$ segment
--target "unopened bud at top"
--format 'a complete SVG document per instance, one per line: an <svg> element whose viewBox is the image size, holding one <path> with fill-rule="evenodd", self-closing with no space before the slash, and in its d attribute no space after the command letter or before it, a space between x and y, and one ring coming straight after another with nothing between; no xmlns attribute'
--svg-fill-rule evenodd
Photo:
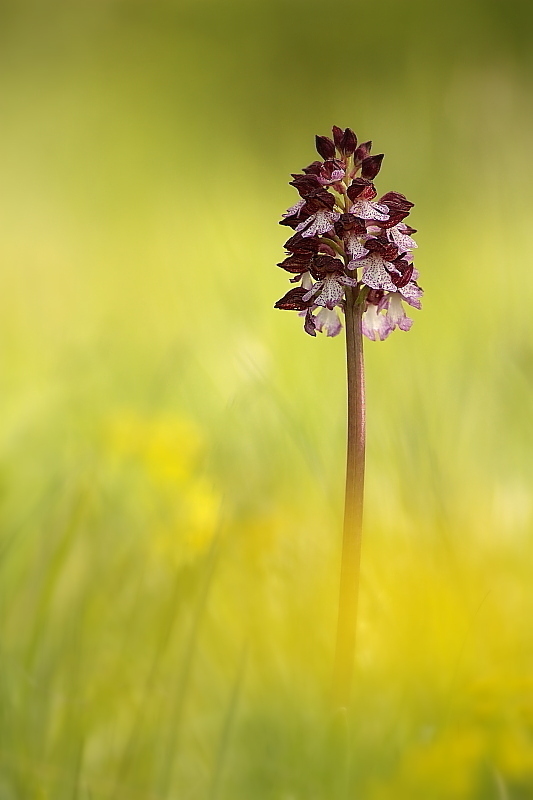
<svg viewBox="0 0 533 800"><path fill-rule="evenodd" d="M329 137L317 135L315 138L316 142L316 148L318 153L326 160L332 159L335 157L336 151L335 144Z"/></svg>

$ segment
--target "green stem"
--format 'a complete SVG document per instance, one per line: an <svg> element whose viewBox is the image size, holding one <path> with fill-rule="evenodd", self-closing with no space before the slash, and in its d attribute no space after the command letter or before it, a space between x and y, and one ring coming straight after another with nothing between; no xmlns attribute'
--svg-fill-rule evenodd
<svg viewBox="0 0 533 800"><path fill-rule="evenodd" d="M363 347L361 321L364 304L358 301L358 289L347 287L345 312L347 359L347 458L344 523L339 600L337 637L335 658L333 694L335 706L348 708L354 663L360 572L365 456L365 393Z"/></svg>

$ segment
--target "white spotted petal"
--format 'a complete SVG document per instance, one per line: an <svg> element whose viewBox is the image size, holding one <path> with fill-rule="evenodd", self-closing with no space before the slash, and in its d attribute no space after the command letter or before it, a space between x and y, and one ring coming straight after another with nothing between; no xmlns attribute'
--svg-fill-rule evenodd
<svg viewBox="0 0 533 800"><path fill-rule="evenodd" d="M322 306L331 310L336 306L340 304L344 296L344 286L356 286L358 281L340 273L334 273L327 275L313 285L312 289L303 296L303 300L306 302L312 298L314 303L318 306Z"/></svg>
<svg viewBox="0 0 533 800"><path fill-rule="evenodd" d="M306 201L304 199L300 199L297 203L290 207L286 212L282 214L282 217L289 217L295 215L295 214L299 216L301 210L305 204Z"/></svg>
<svg viewBox="0 0 533 800"><path fill-rule="evenodd" d="M318 235L323 235L331 230L334 226L335 221L339 219L340 214L328 209L321 209L308 219L302 222L297 226L296 231L301 233L302 237L308 237Z"/></svg>
<svg viewBox="0 0 533 800"><path fill-rule="evenodd" d="M376 289L382 289L395 292L398 289L392 281L389 273L387 267L392 270L394 269L393 264L384 260L378 253L371 253L370 255L357 262L357 266L363 266L362 282L371 288Z"/></svg>
<svg viewBox="0 0 533 800"><path fill-rule="evenodd" d="M412 281L405 286L398 289L397 290L405 301L414 308L421 309L421 303L420 298L423 294L423 290L415 283Z"/></svg>
<svg viewBox="0 0 533 800"><path fill-rule="evenodd" d="M385 221L389 219L389 208L385 205L360 198L355 200L350 209L350 213L362 219L372 219L381 221Z"/></svg>
<svg viewBox="0 0 533 800"><path fill-rule="evenodd" d="M405 233L406 227L403 223L400 223L389 229L390 237L398 247L400 252L406 252L418 247L417 242L410 236Z"/></svg>
<svg viewBox="0 0 533 800"><path fill-rule="evenodd" d="M360 241L358 236L351 234L345 240L345 249L351 259L347 266L350 269L354 269L359 265L355 263L355 261L367 255L369 251L363 245Z"/></svg>

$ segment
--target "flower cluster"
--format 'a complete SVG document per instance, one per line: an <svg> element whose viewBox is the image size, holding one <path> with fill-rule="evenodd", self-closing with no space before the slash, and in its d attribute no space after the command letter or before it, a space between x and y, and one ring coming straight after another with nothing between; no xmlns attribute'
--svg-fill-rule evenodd
<svg viewBox="0 0 533 800"><path fill-rule="evenodd" d="M333 126L333 138L316 136L316 147L321 158L303 169L301 174L293 174L291 184L298 192L301 199L284 213L280 223L294 230L294 235L285 243L286 257L278 266L292 274L291 283L298 284L275 304L276 308L298 311L304 318L304 330L314 337L319 330L329 336L336 336L343 329L337 310L344 311L346 287L353 287L362 306L362 331L371 340L384 340L396 327L407 332L413 323L406 314L403 303L419 309L422 290L417 283L418 273L413 264L412 251L417 245L412 236L416 231L404 222L414 204L397 192L389 192L379 198L373 182L381 167L383 154L371 156L371 142L358 144L354 131Z"/></svg>

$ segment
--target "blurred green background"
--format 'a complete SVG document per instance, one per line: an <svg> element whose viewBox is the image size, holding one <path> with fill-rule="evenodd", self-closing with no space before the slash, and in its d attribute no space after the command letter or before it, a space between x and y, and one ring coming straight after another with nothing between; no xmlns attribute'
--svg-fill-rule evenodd
<svg viewBox="0 0 533 800"><path fill-rule="evenodd" d="M533 511L532 344L533 6L524 0L383 0L379 3L276 0L1 0L0 251L2 269L0 303L0 800L527 800L533 797ZM276 225L280 214L296 200L288 177L314 158L314 134L328 134L332 124L351 127L386 155L377 190L403 192L414 201L424 306L408 336L397 332L386 343L367 343L368 466L359 645L347 750L332 735L327 696L333 653L341 529L345 415L343 341L304 336L298 316L272 310L289 285L277 266L288 231Z"/></svg>

